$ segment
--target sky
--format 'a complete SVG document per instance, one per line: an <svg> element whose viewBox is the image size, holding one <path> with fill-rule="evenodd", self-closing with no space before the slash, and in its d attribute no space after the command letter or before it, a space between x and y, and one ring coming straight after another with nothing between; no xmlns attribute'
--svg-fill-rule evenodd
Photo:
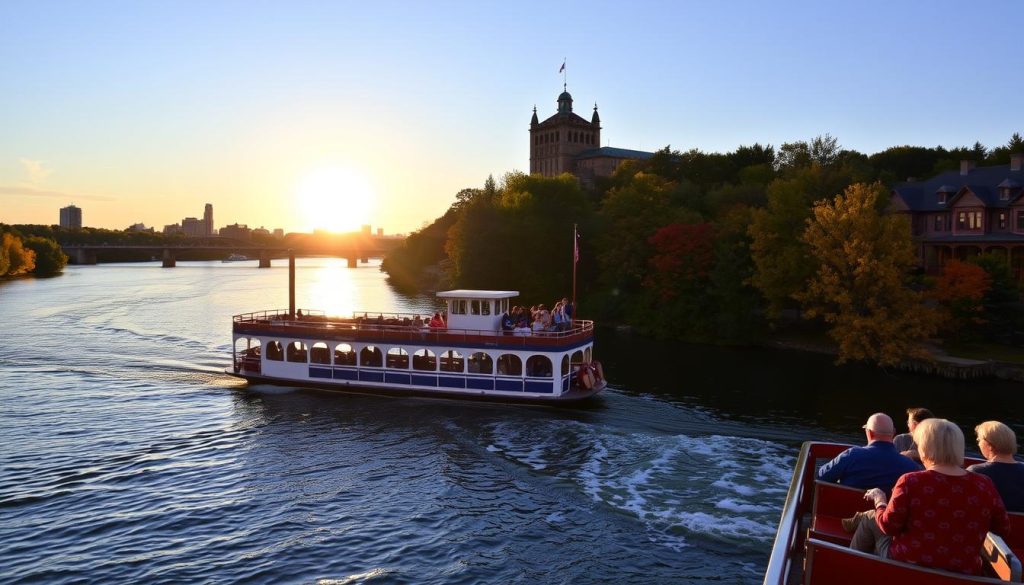
<svg viewBox="0 0 1024 585"><path fill-rule="evenodd" d="M390 234L414 231L444 213L460 189L481 186L488 176L529 168L528 128L533 106L542 120L556 111L563 59L575 111L588 119L596 102L601 117L603 145L651 151L661 148L726 152L746 143L782 144L830 132L845 147L870 154L894 145L1004 145L1013 132L1024 132L1024 69L1019 44L1024 2L877 1L579 2L405 1L105 1L3 0L0 4L0 223L58 223L59 208L72 203L82 208L84 225L120 230L138 221L158 229L187 217L202 217L204 203L213 203L216 227L234 223L303 232L318 227L342 230L367 223Z"/></svg>

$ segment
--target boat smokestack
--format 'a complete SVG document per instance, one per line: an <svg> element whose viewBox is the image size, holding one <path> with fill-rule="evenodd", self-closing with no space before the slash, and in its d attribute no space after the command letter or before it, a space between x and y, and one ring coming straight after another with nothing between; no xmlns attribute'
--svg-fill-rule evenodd
<svg viewBox="0 0 1024 585"><path fill-rule="evenodd" d="M295 302L295 254L293 249L288 249L289 267L289 316L294 317L296 313Z"/></svg>

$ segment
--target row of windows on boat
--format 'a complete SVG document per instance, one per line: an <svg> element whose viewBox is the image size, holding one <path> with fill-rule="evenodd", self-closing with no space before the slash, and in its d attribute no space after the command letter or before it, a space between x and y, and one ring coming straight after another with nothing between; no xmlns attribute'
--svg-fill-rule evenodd
<svg viewBox="0 0 1024 585"><path fill-rule="evenodd" d="M291 341L286 347L276 340L266 344L266 359L272 361L282 361L326 365L408 369L411 363L413 370L494 374L496 365L498 375L521 376L524 371L522 358L514 354L499 354L496 359L488 352L476 352L466 356L456 350L448 350L438 355L430 349L418 349L411 356L405 348L393 347L383 353L380 347L367 346L356 352L352 346L344 343L337 345L332 354L326 343L318 342L309 349L305 343ZM552 362L548 356L537 354L528 357L525 363L525 372L528 377L552 377ZM590 347L565 356L561 360L561 375L569 375L570 366L591 361ZM256 358L260 357L260 347L256 346L243 351L244 356Z"/></svg>

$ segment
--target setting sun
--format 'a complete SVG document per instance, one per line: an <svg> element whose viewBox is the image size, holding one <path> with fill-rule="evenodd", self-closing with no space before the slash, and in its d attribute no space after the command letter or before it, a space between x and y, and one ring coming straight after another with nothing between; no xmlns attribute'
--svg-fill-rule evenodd
<svg viewBox="0 0 1024 585"><path fill-rule="evenodd" d="M373 206L375 196L368 180L363 174L351 168L331 167L316 170L305 176L297 186L295 194L301 219L310 229L324 229L335 232L347 232L356 231L363 225L368 223Z"/></svg>

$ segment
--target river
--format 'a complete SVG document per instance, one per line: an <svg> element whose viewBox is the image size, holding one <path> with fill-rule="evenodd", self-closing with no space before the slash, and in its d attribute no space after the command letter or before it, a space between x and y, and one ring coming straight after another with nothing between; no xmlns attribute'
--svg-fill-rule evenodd
<svg viewBox="0 0 1024 585"><path fill-rule="evenodd" d="M658 342L601 329L596 350L613 385L594 402L576 409L353 395L296 388L248 386L222 373L230 362L232 314L287 306L287 267L257 269L254 262L182 262L170 270L153 263L70 266L61 277L0 282L0 581L7 583L317 583L327 584L456 583L760 583L798 446L805 439L864 440L859 427L870 412L883 409L898 419L907 406L926 406L969 429L978 421L1023 412L1019 383L961 383L863 367L835 368L827 356L758 349L731 349ZM347 270L342 260L306 259L297 267L297 306L329 311L432 311L434 299L397 295L374 263Z"/></svg>

